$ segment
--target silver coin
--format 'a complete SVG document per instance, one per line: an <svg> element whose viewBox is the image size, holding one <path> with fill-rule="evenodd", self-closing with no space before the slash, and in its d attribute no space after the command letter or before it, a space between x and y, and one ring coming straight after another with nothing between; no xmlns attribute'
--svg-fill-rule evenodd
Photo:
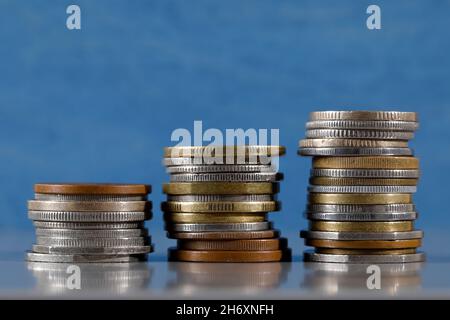
<svg viewBox="0 0 450 320"><path fill-rule="evenodd" d="M298 154L302 156L335 156L344 155L348 156L369 155L387 155L408 156L413 155L413 150L409 148L300 148Z"/></svg>
<svg viewBox="0 0 450 320"><path fill-rule="evenodd" d="M148 196L139 196L119 195L85 194L49 194L35 193L35 200L56 201L107 201L111 202L116 201L146 201Z"/></svg>
<svg viewBox="0 0 450 320"><path fill-rule="evenodd" d="M385 130L406 131L410 131L412 132L418 129L420 123L416 122L396 121L375 121L353 120L323 120L319 121L310 121L306 123L306 130L317 129L351 129L374 130Z"/></svg>
<svg viewBox="0 0 450 320"><path fill-rule="evenodd" d="M146 212L92 212L84 211L86 212L54 211L28 211L28 217L33 220L47 221L68 222L121 222L142 221L150 219L152 213Z"/></svg>
<svg viewBox="0 0 450 320"><path fill-rule="evenodd" d="M34 262L57 263L126 263L146 261L147 259L146 254L134 255L91 255L69 254L50 254L31 252L26 252L26 261Z"/></svg>
<svg viewBox="0 0 450 320"><path fill-rule="evenodd" d="M322 271L327 273L325 274L334 273L335 275L342 274L342 275L347 274L352 276L359 275L367 275L367 269L368 265L364 263L356 264L330 263L328 262L317 262L313 263L307 263L303 266L307 269L320 272ZM403 263L398 263L382 264L379 266L381 270L381 276L408 276L415 275L423 268L424 264L420 262L419 262L405 264ZM304 252L315 253L311 249Z"/></svg>
<svg viewBox="0 0 450 320"><path fill-rule="evenodd" d="M331 213L355 213L359 214L382 213L387 213L410 212L415 212L416 210L414 204L398 204L376 205L370 205L346 204L342 205L324 204L308 204L307 209L308 212Z"/></svg>
<svg viewBox="0 0 450 320"><path fill-rule="evenodd" d="M394 240L400 240L419 239L423 238L423 231L419 230L413 230L415 231L397 232L341 232L319 231L301 231L300 236L307 239L328 240Z"/></svg>
<svg viewBox="0 0 450 320"><path fill-rule="evenodd" d="M98 255L125 255L144 254L149 253L153 250L151 245L139 246L113 247L65 247L51 246L33 244L32 251L37 253L52 254L75 254Z"/></svg>
<svg viewBox="0 0 450 320"><path fill-rule="evenodd" d="M171 166L166 168L166 171L171 174L194 173L258 173L262 172L267 173L273 173L277 171L276 167L268 165L188 165L186 166Z"/></svg>
<svg viewBox="0 0 450 320"><path fill-rule="evenodd" d="M205 158L201 157L187 158L163 158L163 165L167 167L176 166L195 166L204 165L208 166L231 165L236 165L240 166L245 165L271 165L272 161L272 157L263 156L259 157L252 157L246 158L242 157L230 157L224 158L220 157L214 158ZM277 155L273 158L279 158Z"/></svg>
<svg viewBox="0 0 450 320"><path fill-rule="evenodd" d="M421 262L425 261L425 257L424 253L407 254L393 255L346 255L324 254L315 253L307 250L304 254L304 260L307 262L314 262L337 263L406 263Z"/></svg>
<svg viewBox="0 0 450 320"><path fill-rule="evenodd" d="M315 185L308 187L308 192L315 193L414 193L418 190L416 186L329 186Z"/></svg>
<svg viewBox="0 0 450 320"><path fill-rule="evenodd" d="M28 200L28 209L34 211L103 211L122 212L135 211L146 211L151 209L151 202L145 201L118 201L110 202L102 201L98 202L76 201L52 201L32 200Z"/></svg>
<svg viewBox="0 0 450 320"><path fill-rule="evenodd" d="M417 122L418 117L416 112L410 112L388 111L365 111L356 110L352 111L318 111L310 113L310 121L323 120L361 120L365 121L369 120L380 121L412 121Z"/></svg>
<svg viewBox="0 0 450 320"><path fill-rule="evenodd" d="M220 223L202 224L198 223L192 224L172 224L168 226L169 230L175 232L205 232L228 231L256 231L267 230L271 228L271 224L268 222L252 222L248 223Z"/></svg>
<svg viewBox="0 0 450 320"><path fill-rule="evenodd" d="M377 169L311 169L310 174L313 177L322 177L345 178L406 178L417 179L420 175L420 170L411 170L395 169L391 170Z"/></svg>
<svg viewBox="0 0 450 320"><path fill-rule="evenodd" d="M95 230L84 230L62 229L56 229L36 228L35 231L36 236L40 237L63 238L103 238L131 238L135 237L148 236L148 232L147 229L117 229Z"/></svg>
<svg viewBox="0 0 450 320"><path fill-rule="evenodd" d="M101 229L105 230L126 229L139 229L144 227L144 222L119 222L115 223L107 222L64 222L44 221L40 221L36 220L32 222L36 228L49 229L66 229L77 230L81 229L86 230L97 230Z"/></svg>
<svg viewBox="0 0 450 320"><path fill-rule="evenodd" d="M170 178L170 182L273 182L281 180L283 178L282 174L278 173L212 173L210 174L206 173L204 174L172 174Z"/></svg>
<svg viewBox="0 0 450 320"><path fill-rule="evenodd" d="M186 202L200 202L221 201L242 201L246 202L257 201L274 201L274 196L270 195L264 195L253 194L249 195L167 195L167 201Z"/></svg>
<svg viewBox="0 0 450 320"><path fill-rule="evenodd" d="M363 221L367 222L380 221L408 221L417 219L418 215L416 212L406 212L384 213L342 213L306 212L305 217L310 220L336 221Z"/></svg>
<svg viewBox="0 0 450 320"><path fill-rule="evenodd" d="M411 140L414 136L414 132L394 131L365 130L341 129L312 129L306 131L306 137L309 139L364 139L387 140Z"/></svg>
<svg viewBox="0 0 450 320"><path fill-rule="evenodd" d="M100 247L128 247L143 246L148 244L152 241L150 237L111 238L60 238L52 237L36 236L36 245L42 245L58 247L76 247L80 248L87 247L91 248Z"/></svg>

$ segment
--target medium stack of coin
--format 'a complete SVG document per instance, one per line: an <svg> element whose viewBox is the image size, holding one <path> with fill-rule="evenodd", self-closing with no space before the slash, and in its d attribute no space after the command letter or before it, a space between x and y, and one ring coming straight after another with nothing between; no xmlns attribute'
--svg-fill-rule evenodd
<svg viewBox="0 0 450 320"><path fill-rule="evenodd" d="M419 160L413 156L413 152L408 146L408 140L413 138L414 132L418 127L417 115L413 112L377 111L322 111L310 113L310 120L306 125L306 138L299 143L299 155L313 156L306 216L309 220L309 230L300 232L306 245L315 247L315 252L305 251L305 261L348 263L390 263L419 262L424 260L424 254L415 251L422 243L423 231L414 230L414 220L418 217L412 199L412 194L416 192L416 187L419 176Z"/></svg>
<svg viewBox="0 0 450 320"><path fill-rule="evenodd" d="M194 147L169 147L165 149L164 163L171 178L171 182L164 185L163 191L167 194L167 201L162 204L168 237L179 240L177 248L169 250L169 259L177 261L206 262L257 262L280 261L288 257L287 241L279 238L279 232L272 228L272 223L267 220L267 212L279 210L280 205L275 196L279 188L278 181L283 178L277 169L278 158L285 153L285 148L277 146L230 146Z"/></svg>
<svg viewBox="0 0 450 320"><path fill-rule="evenodd" d="M27 261L62 263L85 262L132 262L146 260L147 254L152 251L151 240L143 222L151 218L151 202L147 200L147 196L150 192L150 186L134 184L35 184L35 199L28 202L28 215L35 227L36 237L36 242L26 256Z"/></svg>

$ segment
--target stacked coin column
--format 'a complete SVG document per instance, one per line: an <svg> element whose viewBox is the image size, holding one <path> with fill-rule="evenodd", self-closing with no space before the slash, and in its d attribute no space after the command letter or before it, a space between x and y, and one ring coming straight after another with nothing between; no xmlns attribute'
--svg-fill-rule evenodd
<svg viewBox="0 0 450 320"><path fill-rule="evenodd" d="M313 157L306 216L309 220L309 230L300 232L306 245L315 247L315 252L305 251L305 261L329 262L396 263L424 261L424 255L415 251L421 244L423 232L414 229L414 220L418 217L411 197L415 191L419 174L419 164L408 144L418 126L417 116L414 112L377 111L324 111L311 113L306 132L307 139L301 140L299 154Z"/></svg>
<svg viewBox="0 0 450 320"><path fill-rule="evenodd" d="M164 191L167 195L167 202L162 203L162 209L165 213L166 229L170 238L178 239L178 247L169 251L170 260L200 262L255 262L278 261L287 258L288 253L286 240L279 238L279 232L272 229L272 223L267 220L267 212L279 210L279 204L274 196L278 191L278 182L282 177L272 163L272 159L284 154L284 148L276 146L223 146L219 147L174 147L165 149L164 163L171 178L171 182L164 185ZM241 162L235 155L242 156ZM262 158L269 161L261 162Z"/></svg>
<svg viewBox="0 0 450 320"><path fill-rule="evenodd" d="M59 262L63 263L82 262L129 262L146 260L147 253L151 252L150 238L147 230L144 226L144 221L151 218L151 202L147 201L147 195L150 191L149 185L87 184L35 184L35 199L28 202L28 215L36 228L36 242L31 251L27 253L27 260L39 262Z"/></svg>

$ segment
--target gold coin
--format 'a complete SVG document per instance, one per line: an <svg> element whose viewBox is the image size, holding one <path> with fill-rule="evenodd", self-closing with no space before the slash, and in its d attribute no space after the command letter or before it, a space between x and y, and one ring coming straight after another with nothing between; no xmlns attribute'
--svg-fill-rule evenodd
<svg viewBox="0 0 450 320"><path fill-rule="evenodd" d="M360 193L337 194L317 193L309 193L308 198L310 204L408 204L412 203L412 194L382 194Z"/></svg>
<svg viewBox="0 0 450 320"><path fill-rule="evenodd" d="M267 213L202 213L164 213L164 219L169 222L176 223L235 223L258 222L262 222L267 220Z"/></svg>
<svg viewBox="0 0 450 320"><path fill-rule="evenodd" d="M258 183L242 182L193 182L191 183L167 183L163 185L163 192L167 194L176 195L203 194L237 195L256 194L274 194L279 192L279 183L256 182Z"/></svg>
<svg viewBox="0 0 450 320"><path fill-rule="evenodd" d="M309 181L311 185L339 186L416 186L418 182L418 179L390 178L343 178L321 177L311 177Z"/></svg>
<svg viewBox="0 0 450 320"><path fill-rule="evenodd" d="M169 147L164 148L164 158L185 157L202 157L206 158L243 156L247 157L254 156L279 156L285 154L285 147L281 146L273 146L251 145L245 145L241 146L191 146Z"/></svg>
<svg viewBox="0 0 450 320"><path fill-rule="evenodd" d="M418 117L416 112L410 112L388 111L319 111L315 112L310 112L310 121L327 120L355 120L378 121L401 121L414 122L418 121Z"/></svg>
<svg viewBox="0 0 450 320"><path fill-rule="evenodd" d="M278 211L280 206L279 202L275 201L263 201L241 202L226 201L204 202L182 202L169 201L161 203L161 207L164 212L186 212L190 213L203 212L213 213L226 212L263 212Z"/></svg>
<svg viewBox="0 0 450 320"><path fill-rule="evenodd" d="M305 239L305 245L310 246L321 248L327 248L350 249L397 249L416 248L421 246L421 239L395 240L331 240Z"/></svg>
<svg viewBox="0 0 450 320"><path fill-rule="evenodd" d="M302 148L408 148L408 141L400 141L394 140L390 141L384 140L376 140L354 139L304 139L299 141L299 147Z"/></svg>
<svg viewBox="0 0 450 320"><path fill-rule="evenodd" d="M416 248L406 249L391 249L385 250L369 249L363 250L365 249L337 249L321 248L317 248L315 253L328 254L351 255L390 255L399 254L397 255L404 254L416 254Z"/></svg>
<svg viewBox="0 0 450 320"><path fill-rule="evenodd" d="M317 157L313 158L313 168L319 168L324 169L328 168L333 169L419 169L419 159L414 157L400 156L366 156L362 157Z"/></svg>
<svg viewBox="0 0 450 320"><path fill-rule="evenodd" d="M317 231L347 232L394 232L413 231L413 221L402 221L380 222L346 222L324 221L310 221L310 230Z"/></svg>

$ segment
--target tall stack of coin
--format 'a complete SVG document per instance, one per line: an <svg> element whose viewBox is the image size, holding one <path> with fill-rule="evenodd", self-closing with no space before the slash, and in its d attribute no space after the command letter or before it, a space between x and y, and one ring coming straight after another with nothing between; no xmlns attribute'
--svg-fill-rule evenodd
<svg viewBox="0 0 450 320"><path fill-rule="evenodd" d="M27 261L68 263L79 262L130 262L146 260L147 255L152 249L148 232L144 225L144 221L151 218L151 202L147 200L147 196L150 191L150 186L134 184L35 184L35 199L28 202L28 214L36 229L36 243L27 254Z"/></svg>
<svg viewBox="0 0 450 320"><path fill-rule="evenodd" d="M171 177L171 182L164 185L163 191L167 194L167 202L162 202L162 209L165 213L166 229L170 238L178 239L178 247L169 251L170 260L198 262L257 262L278 261L287 258L289 252L285 239L280 239L278 231L272 229L272 223L267 220L267 212L279 210L279 204L275 196L279 188L278 181L283 177L277 170L278 157L285 153L285 148L277 146L227 146L193 147L166 147L164 162Z"/></svg>
<svg viewBox="0 0 450 320"><path fill-rule="evenodd" d="M424 261L424 255L415 251L421 244L423 232L414 229L414 220L418 217L411 196L415 191L419 174L419 162L408 145L408 140L412 139L415 131L418 127L417 115L413 112L379 111L322 111L310 113L310 120L306 125L306 139L300 141L299 155L313 157L306 216L310 221L309 230L300 232L306 245L315 247L315 252L305 251L305 261L330 262L398 263Z"/></svg>

